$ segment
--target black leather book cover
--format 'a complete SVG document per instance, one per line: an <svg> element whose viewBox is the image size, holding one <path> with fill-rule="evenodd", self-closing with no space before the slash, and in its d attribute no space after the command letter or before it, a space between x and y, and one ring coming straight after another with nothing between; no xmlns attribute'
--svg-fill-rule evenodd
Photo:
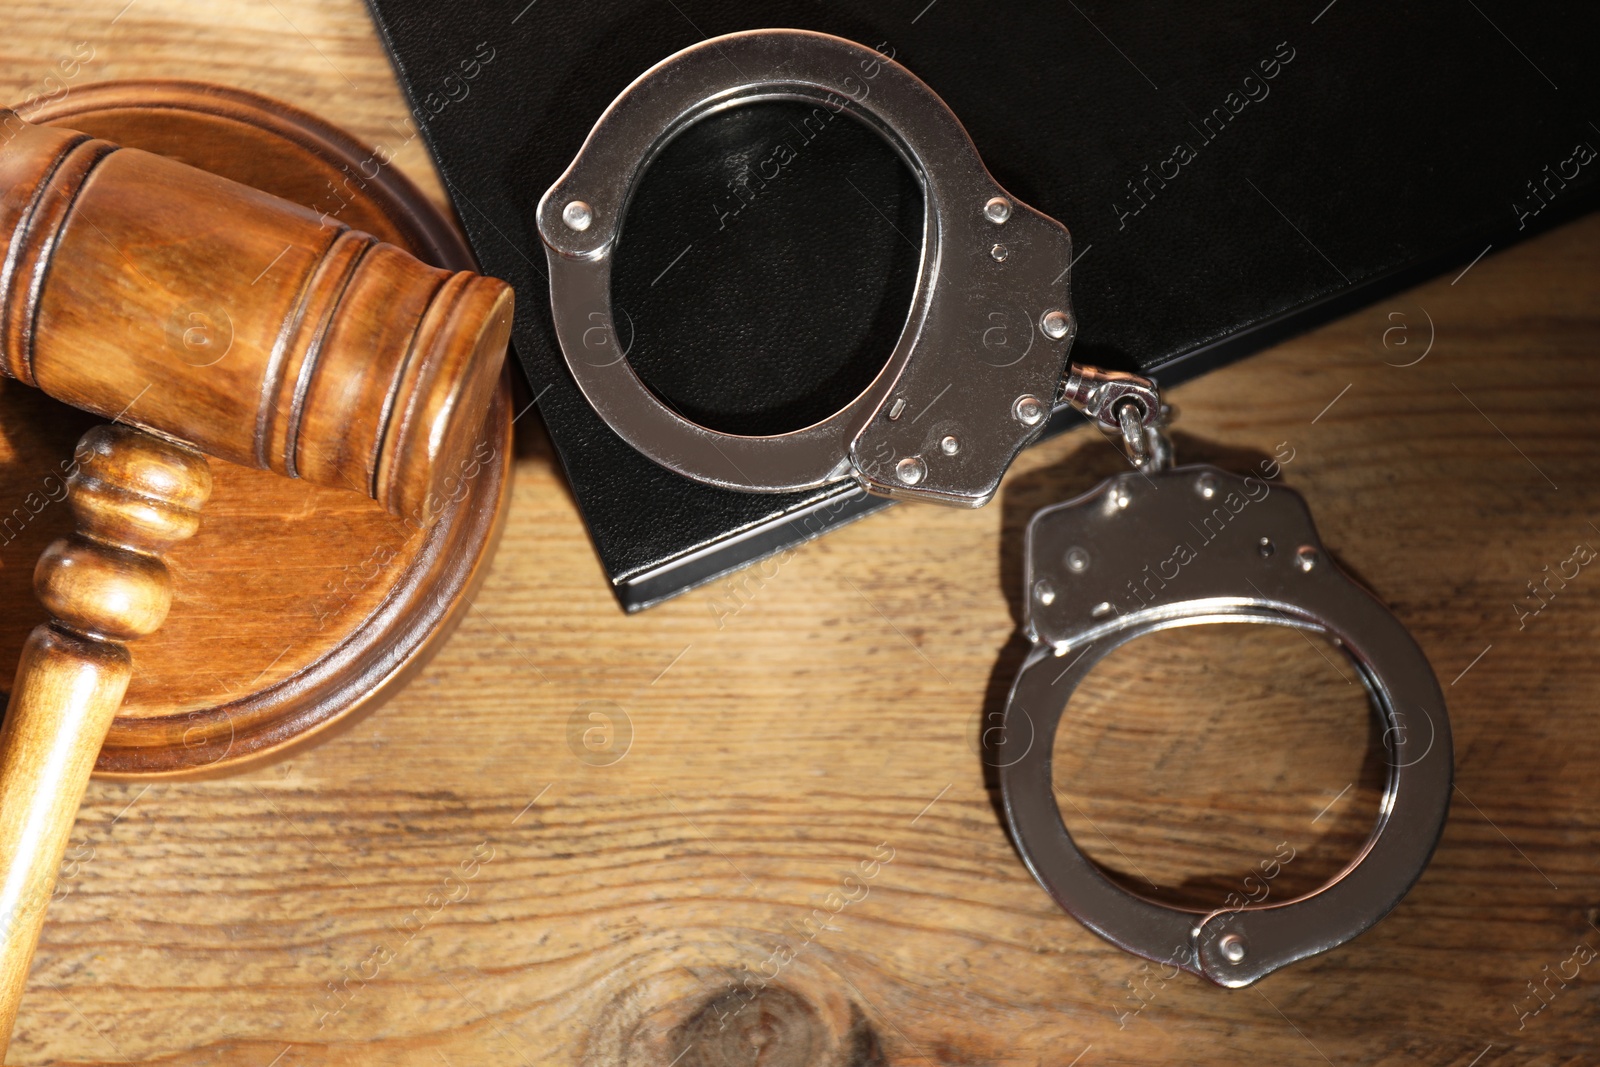
<svg viewBox="0 0 1600 1067"><path fill-rule="evenodd" d="M847 486L771 497L692 484L637 454L607 429L578 393L555 344L535 207L613 97L658 60L712 35L773 25L829 32L876 48L910 68L950 104L1002 186L1071 228L1078 251L1071 296L1081 325L1074 359L1181 380L1594 207L1600 171L1595 41L1600 40L1600 9L1550 0L1476 0L1114 3L1102 0L1039 3L906 0L850 5L773 0L510 0L464 4L418 0L368 0L483 270L511 281L519 299L513 344L622 604L636 609L879 506ZM728 432L771 433L799 427L843 405L881 365L898 335L916 269L922 206L916 181L879 137L846 118L817 130L779 102L726 111L688 130L650 166L623 225L613 290L631 363L651 388L685 415Z"/></svg>

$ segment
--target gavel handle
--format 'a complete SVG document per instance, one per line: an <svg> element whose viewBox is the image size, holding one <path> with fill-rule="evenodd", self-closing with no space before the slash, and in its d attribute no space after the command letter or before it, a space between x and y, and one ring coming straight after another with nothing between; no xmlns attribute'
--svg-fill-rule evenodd
<svg viewBox="0 0 1600 1067"><path fill-rule="evenodd" d="M93 766L130 681L132 661L126 642L158 630L171 604L171 581L160 552L194 533L212 482L207 460L196 451L123 426L98 426L79 442L67 490L76 532L49 545L35 569L34 588L52 618L32 631L23 649L0 735L0 1062L4 1056L57 875Z"/></svg>

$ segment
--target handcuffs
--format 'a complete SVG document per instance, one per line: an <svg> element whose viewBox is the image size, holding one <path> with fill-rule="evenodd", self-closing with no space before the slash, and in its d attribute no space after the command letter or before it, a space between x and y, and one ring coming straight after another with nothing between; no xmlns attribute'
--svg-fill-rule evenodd
<svg viewBox="0 0 1600 1067"><path fill-rule="evenodd" d="M1336 947L1371 927L1394 907L1423 873L1442 831L1452 791L1452 742L1444 698L1428 661L1406 629L1383 605L1342 571L1323 548L1302 497L1259 476L1241 476L1207 465L1176 467L1160 425L1132 428L1123 436L1134 467L1073 500L1042 509L1031 518L1026 532L1024 632L1033 645L1011 689L998 734L995 757L1005 811L1022 859L1046 891L1085 926L1127 951L1239 988L1285 965ZM1280 903L1194 911L1152 901L1117 884L1079 851L1061 816L1052 783L1051 755L1060 718L1078 684L1109 652L1139 637L1175 627L1232 622L1278 624L1325 637L1349 655L1384 728L1386 780L1377 823L1357 857L1324 887Z"/></svg>
<svg viewBox="0 0 1600 1067"><path fill-rule="evenodd" d="M662 61L630 84L601 116L570 166L538 202L537 217L549 264L552 310L562 353L582 393L611 429L654 462L700 482L750 492L785 492L853 479L870 493L972 508L990 501L1014 456L1041 433L1054 405L1067 404L1123 438L1133 468L1074 500L1038 511L1028 525L1025 632L1034 646L1010 691L998 753L1000 785L1012 834L1026 865L1050 895L1085 926L1127 951L1236 987L1349 940L1387 915L1420 876L1442 831L1452 788L1452 744L1443 695L1423 653L1398 620L1338 568L1321 545L1303 500L1289 490L1206 466L1176 468L1162 427L1167 411L1149 378L1067 363L1076 325L1067 293L1074 247L1065 226L1011 196L991 178L959 120L931 89L892 59L851 41L804 30L756 30L705 40ZM887 363L855 400L811 427L772 436L729 435L695 423L670 408L633 372L617 339L610 292L612 260L633 188L658 151L695 121L730 107L774 99L847 112L884 136L920 179L925 207L921 262L906 325ZM1325 636L1350 654L1390 739L1388 777L1378 822L1359 856L1325 887L1287 902L1195 911L1151 901L1116 884L1076 848L1051 790L1051 752L1058 722L1076 685L1113 648L1159 629L1220 622L1267 622ZM1027 322L1026 340L997 354L983 344L998 312Z"/></svg>

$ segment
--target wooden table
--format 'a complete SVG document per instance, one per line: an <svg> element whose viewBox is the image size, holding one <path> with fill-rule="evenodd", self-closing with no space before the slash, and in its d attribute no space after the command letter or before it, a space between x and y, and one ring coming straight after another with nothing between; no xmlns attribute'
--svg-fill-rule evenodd
<svg viewBox="0 0 1600 1067"><path fill-rule="evenodd" d="M1086 490L1121 462L1108 443L1083 429L1025 454L994 505L977 513L901 506L631 619L618 611L538 429L522 435L510 525L475 610L427 671L374 717L287 762L213 782L90 785L11 1048L14 1063L315 1064L1044 1064L1574 1064L1600 1061L1600 962L1600 842L1598 576L1552 580L1540 611L1528 585L1600 548L1600 218L1585 219L1174 391L1180 459L1240 467L1289 449L1283 480L1309 500L1326 543L1414 631L1446 689L1455 730L1458 792L1440 847L1423 879L1390 918L1352 944L1236 992L1162 974L1094 937L1050 903L1009 846L978 744L1018 665L1019 533L1033 509ZM1260 862L1294 852L1270 887L1277 900L1313 888L1353 857L1376 815L1382 748L1348 664L1289 630L1184 630L1126 648L1098 669L1064 725L1055 761L1068 825L1094 857L1167 900L1218 905ZM94 49L76 82L158 75L214 80L277 95L391 146L406 108L358 0L13 0L0 50L4 97L24 98L80 40ZM439 195L420 141L409 142L396 163Z"/></svg>

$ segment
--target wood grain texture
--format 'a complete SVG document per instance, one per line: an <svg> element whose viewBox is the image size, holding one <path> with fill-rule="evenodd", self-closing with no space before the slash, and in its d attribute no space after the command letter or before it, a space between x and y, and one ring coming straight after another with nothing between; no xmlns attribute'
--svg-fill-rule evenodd
<svg viewBox="0 0 1600 1067"><path fill-rule="evenodd" d="M172 579L162 555L167 548L194 535L213 484L208 463L199 453L126 426L96 426L79 443L75 468L67 481L67 502L75 518L74 532L46 548L35 569L35 589L50 618L31 632L20 657L0 733L0 1000L0 1060L4 1056L37 941L83 795L105 737L122 702L133 669L127 643L155 632L165 619L172 603Z"/></svg>
<svg viewBox="0 0 1600 1067"><path fill-rule="evenodd" d="M510 328L512 293L505 283L472 272L442 270L323 213L167 157L0 111L0 230L5 266L0 293L0 361L6 373L75 407L177 437L220 459L365 494L419 527L429 525L475 438L498 379ZM131 109L150 98L150 86L133 85L105 107Z"/></svg>
<svg viewBox="0 0 1600 1067"><path fill-rule="evenodd" d="M1445 685L1457 741L1457 802L1429 872L1390 918L1348 946L1236 992L1152 974L1060 913L1021 867L998 818L975 742L1016 668L1021 529L1032 509L1086 490L1119 463L1109 444L1082 430L1024 454L994 505L975 513L901 506L632 619L620 616L546 446L525 418L508 530L474 611L428 670L375 717L284 764L213 782L91 783L12 1043L15 1063L312 1064L778 1064L1100 1065L1203 1064L1574 1065L1595 1063L1600 974L1591 963L1562 985L1580 942L1600 949L1600 739L1595 730L1600 581L1586 568L1530 618L1527 587L1600 538L1600 305L1600 220L1590 218L1393 299L1175 391L1179 459L1245 466L1291 443L1284 481L1309 499L1325 544L1411 627ZM1362 832L1371 738L1336 671L1290 633L1232 647L1196 633L1108 663L1072 721L1066 793L1121 852L1080 833L1108 864L1136 866L1174 895L1223 894L1285 840L1298 850L1283 878L1337 866ZM119 4L21 2L0 51L14 97L78 38L97 42L87 78L179 72L275 93L380 141L406 112L358 2L139 0L110 25ZM867 895L830 915L829 895L875 861ZM758 977L782 938L797 952L760 994ZM395 158L420 181L433 180L415 140Z"/></svg>
<svg viewBox="0 0 1600 1067"><path fill-rule="evenodd" d="M423 661L467 607L503 512L509 477L510 420L508 380L503 378L486 421L478 398L464 397L479 417L446 419L474 437L409 451L456 459L454 470L440 469L448 496L426 503L424 513L394 515L359 493L321 487L218 460L207 537L173 550L180 606L169 628L138 645L136 674L96 764L99 771L128 775L207 773L269 754L375 706ZM325 122L258 95L183 82L108 82L77 89L29 111L31 115L126 147L160 153L306 206L449 268L470 268L472 257L452 223L391 167L376 169L373 152ZM72 439L94 419L13 383L0 382L0 502L0 553L24 559L64 531L63 478L74 462ZM446 342L439 360L409 359L392 406L391 428L439 422L438 403L482 390L487 363L460 377L457 390L415 387L474 348ZM18 612L0 627L0 662L22 641L34 617ZM0 570L0 596L27 597L25 569ZM427 269L455 285L464 275ZM282 561L276 567L259 567L261 557Z"/></svg>

